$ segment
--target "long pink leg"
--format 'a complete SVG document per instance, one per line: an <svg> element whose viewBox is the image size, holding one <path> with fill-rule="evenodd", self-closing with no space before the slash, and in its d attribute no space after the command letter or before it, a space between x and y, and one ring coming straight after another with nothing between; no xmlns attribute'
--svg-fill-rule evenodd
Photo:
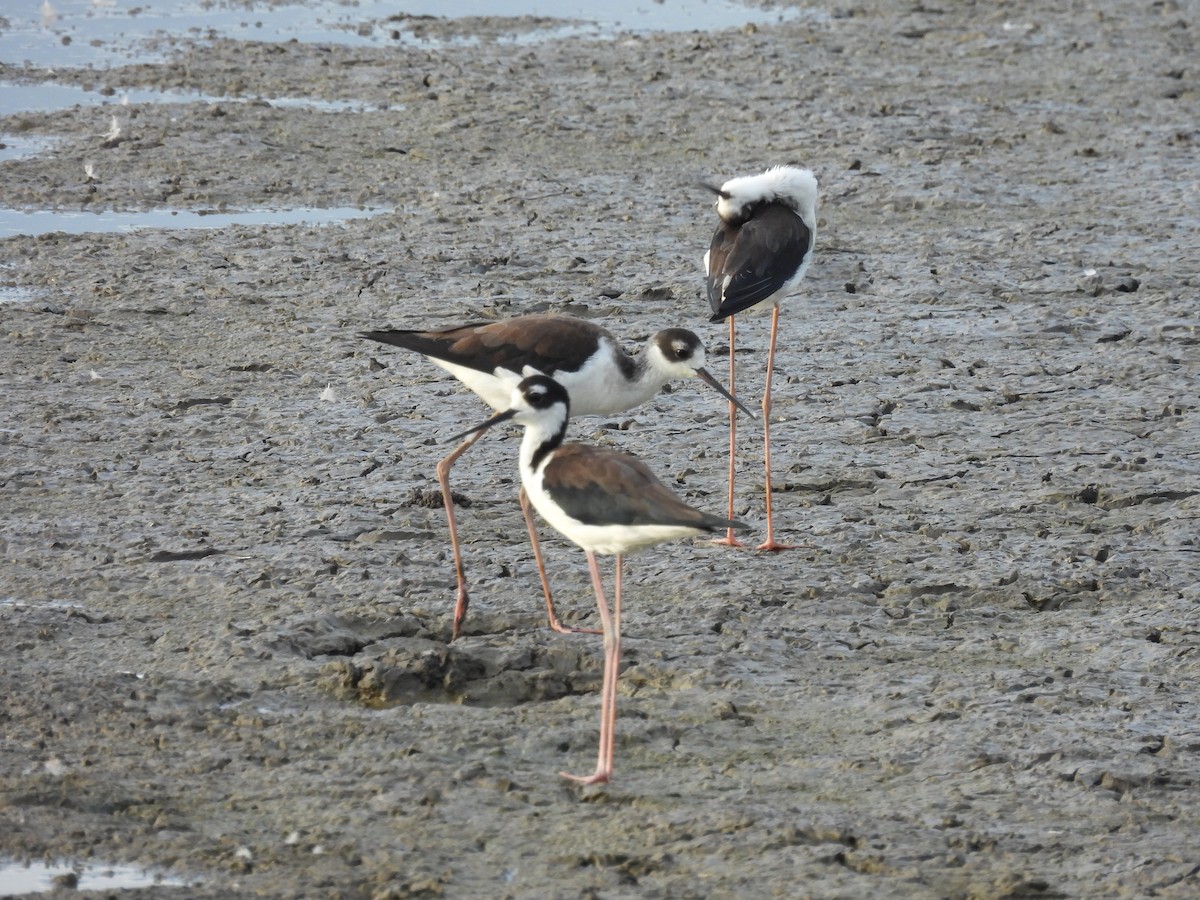
<svg viewBox="0 0 1200 900"><path fill-rule="evenodd" d="M779 307L775 304L772 315L772 325L767 366L766 382L762 404L763 416L765 483L767 530L766 541L755 549L769 551L777 551L789 549L796 549L797 545L780 544L774 540L772 512L772 498L770 442L771 387L779 314Z"/></svg>
<svg viewBox="0 0 1200 900"><path fill-rule="evenodd" d="M734 519L734 492L736 461L736 424L737 408L731 401L729 405L730 417L729 476L728 499L728 519ZM729 390L731 394L735 394L735 366L734 343L735 331L734 316L729 316ZM728 528L726 538L713 540L713 544L735 547L741 547L745 545L735 537L733 528Z"/></svg>
<svg viewBox="0 0 1200 900"><path fill-rule="evenodd" d="M560 771L562 777L583 784L607 783L612 776L613 739L616 717L616 694L620 660L620 592L622 560L620 554L616 556L617 571L615 592L616 602L614 614L610 614L595 554L591 551L586 552L602 623L604 639L604 671L602 680L600 736L596 771L591 776L579 776Z"/></svg>
<svg viewBox="0 0 1200 900"><path fill-rule="evenodd" d="M609 693L608 720L605 767L610 779L614 769L614 753L615 727L617 715L617 690L620 662L622 586L623 560L622 555L616 554L615 561L614 601L612 610L614 639L610 648L606 648L606 671L611 669Z"/></svg>
<svg viewBox="0 0 1200 900"><path fill-rule="evenodd" d="M481 438L484 432L480 431L469 437L453 451L439 462L436 469L448 522L457 580L457 594L453 617L451 641L459 636L469 603L469 599L457 530L452 493L449 478L450 470L459 457L477 441Z"/></svg>
<svg viewBox="0 0 1200 900"><path fill-rule="evenodd" d="M603 632L591 629L576 629L562 625L556 614L548 579L540 546L536 523L532 513L532 508L526 490L522 486L519 497L529 536L542 585L546 604L550 627L557 632L567 634L575 633L598 634Z"/></svg>

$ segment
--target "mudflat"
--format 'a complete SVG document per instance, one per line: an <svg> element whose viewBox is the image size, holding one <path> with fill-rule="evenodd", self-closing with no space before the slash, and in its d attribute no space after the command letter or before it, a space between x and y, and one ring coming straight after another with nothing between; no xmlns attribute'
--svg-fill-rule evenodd
<svg viewBox="0 0 1200 900"><path fill-rule="evenodd" d="M0 242L0 281L17 299L0 304L0 857L155 866L192 886L142 888L139 897L1187 897L1199 890L1200 736L1197 726L1200 475L1196 2L895 4L864 0L755 30L505 43L505 21L472 21L478 41L424 48L176 40L162 62L100 70L4 71L5 78L187 90L226 99L28 112L0 121L0 132L48 140L50 151L0 164L0 205L82 212L360 208L373 214L337 223L18 236ZM479 401L427 361L358 339L363 328L430 327L552 309L592 318L634 347L660 327L688 326L707 340L711 368L725 378L727 333L707 320L700 260L717 219L699 182L752 173L779 161L809 165L822 183L815 264L783 308L773 425L778 536L803 548L770 555L679 541L629 559L614 783L580 790L556 773L588 770L595 755L601 654L597 637L550 633L517 503L516 432L484 439L454 469L472 598L464 638L447 644L455 584L433 470L452 436L488 414ZM571 437L635 453L692 504L719 513L726 503L727 407L701 385L683 384L622 417L576 420ZM569 624L597 623L582 552L544 533L553 587ZM763 519L760 430L741 423L736 515ZM739 318L737 392L761 399L768 321Z"/></svg>

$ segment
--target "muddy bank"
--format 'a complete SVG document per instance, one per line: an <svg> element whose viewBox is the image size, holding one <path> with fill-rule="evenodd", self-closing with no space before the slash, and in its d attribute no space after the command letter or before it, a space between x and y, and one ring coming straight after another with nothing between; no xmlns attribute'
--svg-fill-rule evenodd
<svg viewBox="0 0 1200 900"><path fill-rule="evenodd" d="M0 122L0 132L53 139L53 152L2 164L0 205L75 210L366 206L378 214L346 224L19 237L0 242L0 286L32 292L0 307L3 326L0 845L3 857L137 863L196 880L189 896L1188 896L1196 891L1197 761L1197 360L1195 3L1087 4L1049 15L1031 3L911 9L866 2L779 27L737 32L423 50L181 41L165 64L54 73L62 82L191 89L226 100L26 113ZM696 328L722 371L727 338L706 320L699 264L715 219L697 179L728 176L789 159L811 165L823 185L816 263L786 308L775 396L777 509L783 536L807 548L773 557L674 543L630 559L615 784L579 792L555 774L591 763L598 719L599 642L548 633L516 502L515 438L483 440L457 468L473 600L464 639L446 646L454 587L441 511L426 501L449 436L478 420L484 408L431 365L359 341L354 332L563 308L596 318L632 344L667 324ZM722 507L726 410L699 386L683 385L621 418L579 420L573 434L635 452L697 506ZM548 559L564 613L579 624L595 618L582 553L547 535ZM747 317L739 330L740 391L759 397L767 323ZM762 522L756 429L742 428L740 518ZM361 102L355 111L271 105L272 96Z"/></svg>

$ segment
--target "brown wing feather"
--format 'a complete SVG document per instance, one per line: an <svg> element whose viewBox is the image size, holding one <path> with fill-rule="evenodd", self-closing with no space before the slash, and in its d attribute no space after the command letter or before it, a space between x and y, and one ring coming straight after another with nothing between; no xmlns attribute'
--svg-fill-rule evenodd
<svg viewBox="0 0 1200 900"><path fill-rule="evenodd" d="M489 373L500 367L519 373L528 365L550 375L562 369L574 370L579 360L593 354L602 341L614 339L603 328L581 319L557 315L531 315L489 323L475 323L432 331L397 330L364 332L364 337L412 350L426 356Z"/></svg>
<svg viewBox="0 0 1200 900"><path fill-rule="evenodd" d="M558 449L544 471L543 488L554 502L573 518L590 525L675 525L693 527L698 530L713 531L731 527L729 520L707 514L686 504L656 478L647 466L635 458L607 448L576 444L565 444Z"/></svg>

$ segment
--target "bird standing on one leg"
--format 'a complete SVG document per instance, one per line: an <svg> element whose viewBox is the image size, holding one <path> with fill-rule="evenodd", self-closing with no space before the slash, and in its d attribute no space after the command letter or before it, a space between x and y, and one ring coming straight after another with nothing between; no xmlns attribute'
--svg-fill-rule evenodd
<svg viewBox="0 0 1200 900"><path fill-rule="evenodd" d="M510 419L526 426L520 452L520 478L532 504L549 524L585 550L602 623L604 639L604 665L601 698L602 709L597 770L589 776L561 775L582 784L604 783L612 778L617 682L619 672L622 571L623 554L668 540L745 527L742 523L707 514L685 504L634 457L607 448L563 442L569 416L569 393L552 378L540 375L523 379L513 393L511 407L466 433L471 434ZM615 554L614 598L611 612L606 599L595 554Z"/></svg>
<svg viewBox="0 0 1200 900"><path fill-rule="evenodd" d="M738 403L704 367L705 355L703 344L693 332L677 328L665 329L652 336L639 357L629 356L610 333L596 324L573 317L549 314L523 316L494 322L468 324L436 331L388 330L363 332L362 337L416 351L456 377L496 411L507 409L514 385L528 367L555 377L568 389L576 414L610 414L631 409L656 395L669 380L696 376L734 403ZM469 599L456 522L449 473L457 459L479 439L481 432L473 434L437 464L437 473L449 525L457 585L451 640L460 634ZM524 489L521 503L544 593L550 626L558 632L572 632L558 621L545 571L536 529Z"/></svg>
<svg viewBox="0 0 1200 900"><path fill-rule="evenodd" d="M705 259L708 298L714 314L709 321L728 319L730 364L729 391L735 392L734 315L772 301L772 322L763 401L763 420L767 537L757 549L773 551L792 548L774 541L770 451L771 386L779 316L779 301L803 278L811 262L816 226L817 181L811 170L790 166L775 166L758 175L735 178L718 187L704 185L718 195L716 206L720 221ZM736 422L731 405L730 436L729 517L733 517L736 438ZM731 530L719 543L740 547Z"/></svg>

